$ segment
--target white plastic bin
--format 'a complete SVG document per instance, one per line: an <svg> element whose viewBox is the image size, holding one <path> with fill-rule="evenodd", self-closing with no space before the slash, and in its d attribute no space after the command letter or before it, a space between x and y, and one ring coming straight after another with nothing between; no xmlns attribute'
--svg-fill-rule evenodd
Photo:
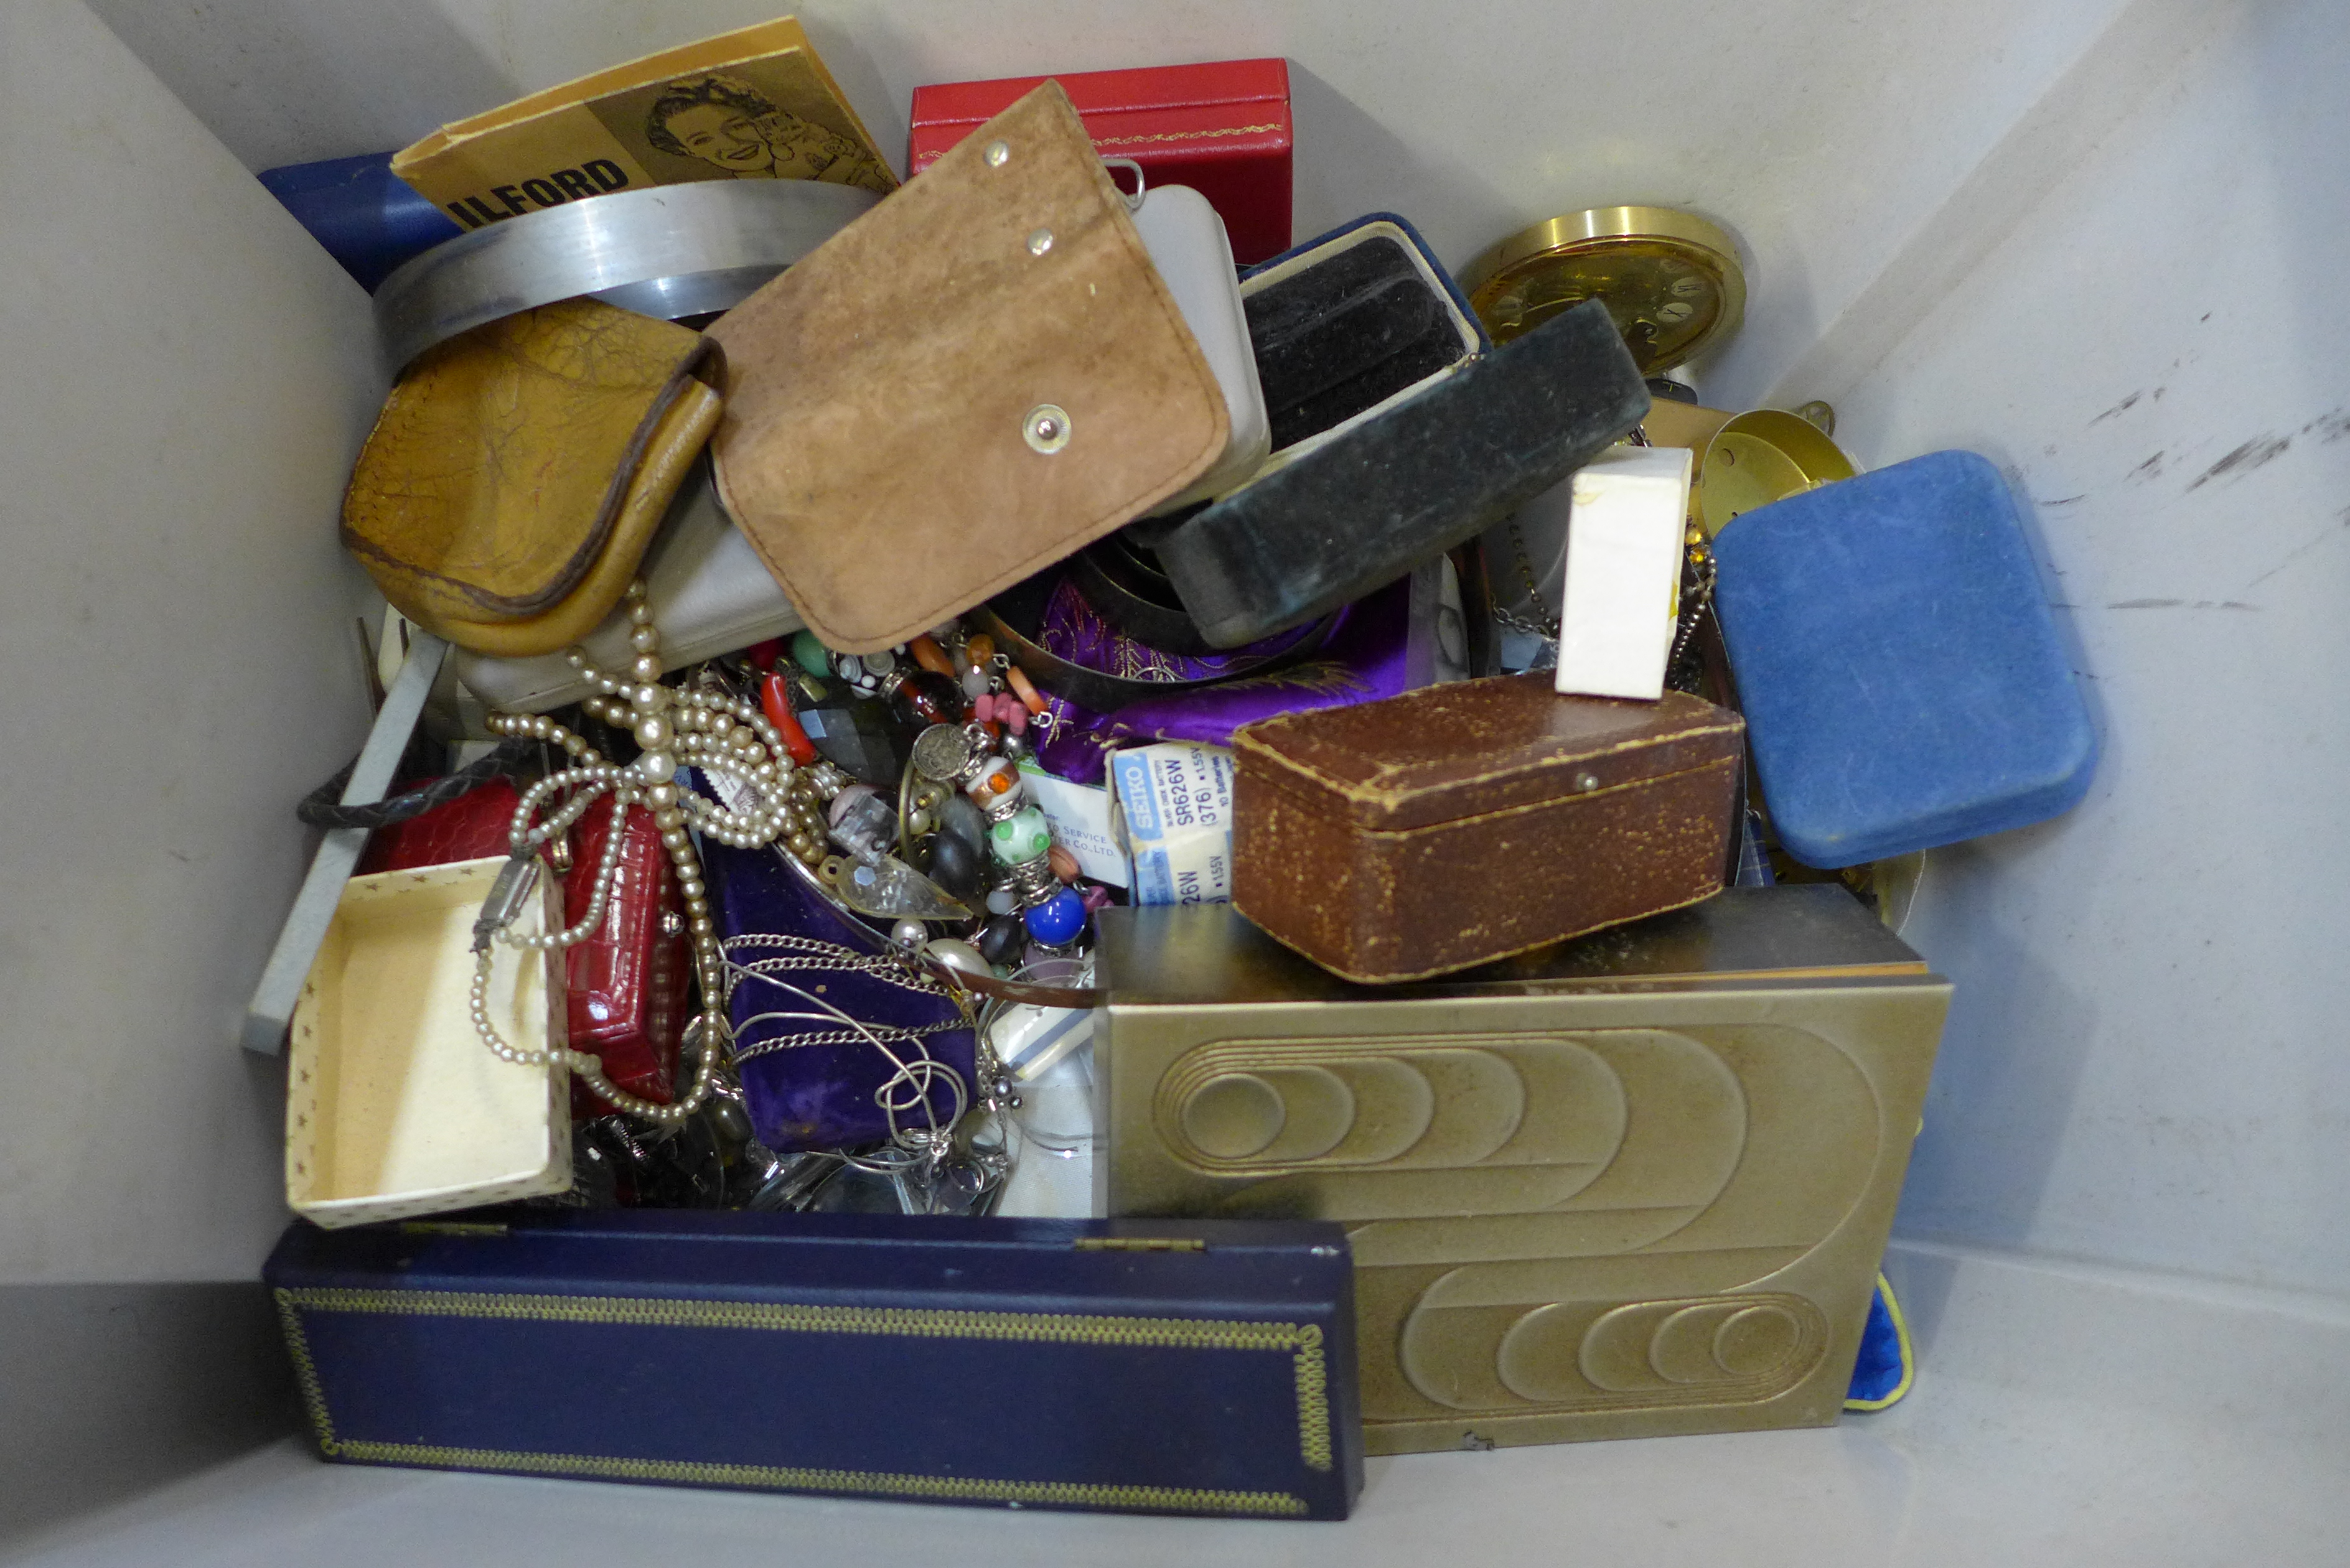
<svg viewBox="0 0 2350 1568"><path fill-rule="evenodd" d="M1279 53L1294 62L1299 235L1380 207L1406 213L1453 265L1534 219L1617 201L1687 204L1727 224L1748 248L1748 325L1700 385L1721 408L1829 399L1864 463L1958 445L1989 453L2036 503L2045 559L2106 742L2096 787L2066 819L1934 855L1908 934L1960 987L1892 1259L1924 1365L1908 1402L1836 1429L1376 1460L1357 1519L1333 1527L1020 1514L320 1466L300 1447L255 1270L281 1224L278 1067L234 1049L235 1019L305 861L291 803L350 753L366 722L351 624L369 593L334 540L339 488L381 394L364 297L248 174L252 169L395 147L439 122L634 54L763 18L778 0L11 0L0 12L0 652L6 826L0 836L0 1555L56 1563L1066 1561L2340 1563L2350 1552L2350 927L2343 790L2350 774L2350 12L2334 0L810 0L807 20L880 138L901 147L909 92L925 81Z"/></svg>

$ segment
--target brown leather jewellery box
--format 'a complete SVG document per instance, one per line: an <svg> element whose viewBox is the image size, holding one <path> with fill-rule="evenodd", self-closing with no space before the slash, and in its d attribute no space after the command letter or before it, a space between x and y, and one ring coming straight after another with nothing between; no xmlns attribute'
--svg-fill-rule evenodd
<svg viewBox="0 0 2350 1568"><path fill-rule="evenodd" d="M1447 973L1617 923L1699 902L1721 889L1742 751L1743 721L1734 713L1679 691L1655 703L1559 696L1546 671L1422 689L1388 701L1268 719L1236 735L1234 905L1272 936L1335 973L1360 982L1400 981Z"/></svg>

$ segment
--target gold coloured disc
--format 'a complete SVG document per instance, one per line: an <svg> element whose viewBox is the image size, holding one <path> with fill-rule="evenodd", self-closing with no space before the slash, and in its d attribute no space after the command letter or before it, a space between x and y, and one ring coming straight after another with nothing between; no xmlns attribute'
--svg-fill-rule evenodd
<svg viewBox="0 0 2350 1568"><path fill-rule="evenodd" d="M1733 243L1721 230L1693 214L1661 207L1623 206L1591 210L1539 223L1488 249L1460 277L1472 307L1497 345L1508 341L1576 304L1595 297L1605 303L1645 376L1658 375L1727 338L1742 317L1745 286Z"/></svg>
<svg viewBox="0 0 2350 1568"><path fill-rule="evenodd" d="M1794 413L1766 409L1739 414L1723 424L1702 451L1697 483L1699 517L1708 535L1716 535L1737 515L1820 485L1854 477L1857 470L1847 456L1814 425Z"/></svg>

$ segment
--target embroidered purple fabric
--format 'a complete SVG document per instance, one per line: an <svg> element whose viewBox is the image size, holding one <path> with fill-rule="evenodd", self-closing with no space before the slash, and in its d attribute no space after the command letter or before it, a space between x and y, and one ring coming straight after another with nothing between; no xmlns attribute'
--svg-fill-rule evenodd
<svg viewBox="0 0 2350 1568"><path fill-rule="evenodd" d="M773 847L736 849L705 839L702 853L732 984L728 1009L744 1102L758 1140L778 1153L864 1146L887 1139L893 1129L885 1100L895 1106L898 1127L946 1125L958 1110L958 1096L942 1076L920 1064L925 1058L959 1075L968 1093L975 1089L974 1040L953 1002L933 984L925 987L879 951L876 940L784 863ZM787 985L841 1010L880 1039L907 1072L851 1025L824 1015L824 1007Z"/></svg>
<svg viewBox="0 0 2350 1568"><path fill-rule="evenodd" d="M1095 784L1102 780L1107 752L1151 740L1228 745L1239 726L1277 714L1347 705L1401 694L1407 676L1409 585L1406 578L1343 608L1330 640L1319 655L1262 677L1243 675L1210 689L1134 701L1107 715L1051 697L1052 734L1037 753L1041 765L1058 776ZM1087 603L1072 580L1064 579L1049 600L1036 641L1053 654L1084 667L1134 680L1169 681L1201 679L1287 650L1314 631L1308 627L1222 654L1184 657L1148 648L1111 628Z"/></svg>

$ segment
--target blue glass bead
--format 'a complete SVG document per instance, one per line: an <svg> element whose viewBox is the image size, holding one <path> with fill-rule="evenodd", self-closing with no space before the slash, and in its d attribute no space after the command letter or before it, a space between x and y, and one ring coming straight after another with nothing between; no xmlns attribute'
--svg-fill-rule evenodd
<svg viewBox="0 0 2350 1568"><path fill-rule="evenodd" d="M1045 903L1028 909L1024 916L1032 937L1042 945L1057 947L1074 940L1085 928L1087 912L1080 897L1074 889L1064 888Z"/></svg>

